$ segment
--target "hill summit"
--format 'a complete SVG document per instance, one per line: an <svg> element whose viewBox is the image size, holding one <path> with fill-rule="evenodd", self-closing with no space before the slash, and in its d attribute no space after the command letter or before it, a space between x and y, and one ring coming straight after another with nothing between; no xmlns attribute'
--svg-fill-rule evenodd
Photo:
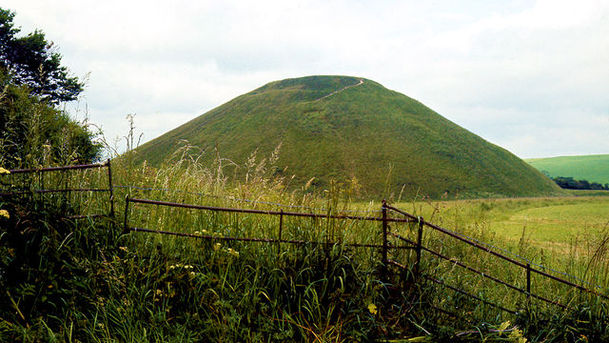
<svg viewBox="0 0 609 343"><path fill-rule="evenodd" d="M313 177L316 188L327 187L330 180L357 180L364 195L379 196L389 187L395 193L403 190L406 197L418 194L433 197L533 196L560 193L560 189L549 179L511 153L458 126L412 98L388 89L373 81L362 78L342 76L311 76L272 82L232 100L139 147L138 156L157 166L176 150L180 141L184 140L203 149L209 159L214 158L213 148L217 147L221 156L243 165L252 152L257 151L259 156L268 156L281 144L277 165L279 172L296 176L292 183L301 186Z"/></svg>

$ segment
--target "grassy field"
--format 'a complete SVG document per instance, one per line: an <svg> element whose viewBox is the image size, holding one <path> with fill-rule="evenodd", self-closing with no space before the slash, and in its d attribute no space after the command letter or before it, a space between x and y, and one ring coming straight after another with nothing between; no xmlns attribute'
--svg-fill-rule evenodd
<svg viewBox="0 0 609 343"><path fill-rule="evenodd" d="M40 341L188 341L247 342L285 341L335 342L415 339L419 341L519 341L524 334L531 342L584 341L570 338L584 335L592 341L609 338L608 314L601 300L539 277L532 277L532 292L571 306L567 311L537 301L529 302L524 294L515 292L423 252L422 274L518 312L511 315L438 285L413 278L412 269L406 273L394 268L388 279L381 275L380 254L376 249L346 247L343 243L355 242L379 244L382 230L379 223L348 220L312 220L308 218L284 218L283 239L342 243L328 248L311 245L300 246L193 239L138 232L122 233L124 196L215 206L326 213L352 213L379 216L380 203L355 203L352 189L333 184L323 193L289 191L267 160L252 163L246 177L229 183L218 162L211 166L198 163L185 153L162 168L134 167L127 156L113 165L116 193L117 221L65 221L63 211L94 213L107 210L107 194L39 195L29 208L28 202L1 202L11 216L3 222L3 238L1 268L12 277L0 279L8 297L1 298L0 336L3 340ZM394 205L474 239L514 252L534 262L606 288L609 284L603 229L605 197L567 197L561 198L402 202ZM278 218L253 214L223 213L132 204L128 212L129 226L219 237L278 237ZM428 229L424 234L424 245L517 286L526 288L525 271ZM70 179L65 172L27 181L12 175L17 184L81 187L104 184L104 171L77 172ZM415 255L412 250L391 250L389 257L411 268ZM416 224L391 224L391 230L416 240ZM572 226L569 214L577 213L588 226ZM552 232L549 222L557 224L565 233L545 236L542 232ZM572 245L569 237L581 237L582 244ZM26 260L18 259L23 248L30 252ZM576 247L567 252L556 244ZM457 313L456 319L442 311Z"/></svg>
<svg viewBox="0 0 609 343"><path fill-rule="evenodd" d="M435 220L450 227L459 228L480 224L485 225L487 230L503 240L517 242L523 238L536 246L543 248L554 248L560 245L568 245L587 236L594 236L602 233L609 229L609 193L604 196L587 196L571 197L470 200L435 202L404 203L399 205L420 213L423 217Z"/></svg>
<svg viewBox="0 0 609 343"><path fill-rule="evenodd" d="M559 157L528 159L524 160L540 171L546 171L550 176L555 177L559 176L568 177L572 177L577 180L586 180L603 184L609 183L609 154L601 155L565 156Z"/></svg>

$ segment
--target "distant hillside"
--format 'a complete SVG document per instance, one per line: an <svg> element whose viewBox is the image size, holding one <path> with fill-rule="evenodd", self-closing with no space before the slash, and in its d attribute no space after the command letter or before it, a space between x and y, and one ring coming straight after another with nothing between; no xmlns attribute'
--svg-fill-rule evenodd
<svg viewBox="0 0 609 343"><path fill-rule="evenodd" d="M570 177L579 180L586 180L603 184L609 183L609 154L604 154L600 155L569 156L545 158L528 159L524 160L540 171L546 171L550 176L555 177L559 176Z"/></svg>
<svg viewBox="0 0 609 343"><path fill-rule="evenodd" d="M206 150L203 158L214 159L213 148L217 146L221 156L243 165L249 155L257 149L259 156L268 156L281 143L278 173L286 166L285 176L295 175L292 185L303 186L310 178L315 177L314 186L324 189L332 178L341 181L357 178L364 195L381 197L387 183L395 194L404 188L405 196L426 195L436 198L446 195L450 197L511 196L532 196L558 194L562 192L553 182L509 152L486 141L446 119L417 101L370 80L343 76L311 76L272 82L238 97L145 144L138 149L138 157L157 166L177 148L181 139Z"/></svg>

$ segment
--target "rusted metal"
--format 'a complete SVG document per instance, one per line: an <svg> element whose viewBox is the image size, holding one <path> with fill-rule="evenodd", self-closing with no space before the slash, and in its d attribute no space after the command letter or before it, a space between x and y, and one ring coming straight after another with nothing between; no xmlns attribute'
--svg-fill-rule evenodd
<svg viewBox="0 0 609 343"><path fill-rule="evenodd" d="M496 308L509 313L513 315L517 314L517 312L509 309L502 306L483 299L479 297L456 287L449 285L442 281L428 276L424 276L424 278L430 281L443 286L463 295L470 297L476 300L485 304Z"/></svg>
<svg viewBox="0 0 609 343"><path fill-rule="evenodd" d="M100 214L93 214L91 215L76 215L65 217L65 219L71 219L75 220L93 218L101 218L106 217L106 215Z"/></svg>
<svg viewBox="0 0 609 343"><path fill-rule="evenodd" d="M410 214L392 206L386 204L386 208L401 214L413 220L413 221L417 221L418 217L414 216L415 215Z"/></svg>
<svg viewBox="0 0 609 343"><path fill-rule="evenodd" d="M527 264L522 263L482 245L465 238L439 226L423 221L423 224L427 226L470 245L518 266L526 270L527 268ZM561 278L540 270L533 268L529 266L529 271L533 272L569 286L594 295L601 297L605 299L609 299L609 296L599 293L595 291ZM404 215L410 218L412 215L394 208L395 207L388 206L388 208Z"/></svg>
<svg viewBox="0 0 609 343"><path fill-rule="evenodd" d="M291 212L287 212L264 210L242 209L207 206L170 202L160 201L147 199L129 198L129 201L133 203L149 204L154 205L174 207L194 209L238 213L260 214L269 215L280 215L298 217L325 218L332 219L345 219L352 220L375 221L383 221L383 218L373 217L352 216L334 215L309 213ZM389 218L387 222L411 222L409 219Z"/></svg>
<svg viewBox="0 0 609 343"><path fill-rule="evenodd" d="M130 227L126 230L134 232L142 232L153 233L183 237L197 238L201 239L210 240L237 241L271 243L283 243L301 245L319 245L328 246L339 245L348 247L365 248L374 248L379 249L384 246L377 244L350 243L328 242L321 242L298 240L290 240L266 238L244 237L226 237L206 235L162 230L158 230L135 227ZM411 247L399 246L390 246L391 249L412 249Z"/></svg>
<svg viewBox="0 0 609 343"><path fill-rule="evenodd" d="M109 192L109 189L87 188L71 188L67 189L48 189L32 190L4 193L0 193L0 196L15 196L27 194L33 194L33 193L37 194L58 193L82 192Z"/></svg>
<svg viewBox="0 0 609 343"><path fill-rule="evenodd" d="M388 271L387 267L388 263L388 242L387 238L388 228L388 220L387 213L386 202L387 201L383 200L382 211L382 243L383 241L382 248L382 276L383 280L387 280L387 271Z"/></svg>
<svg viewBox="0 0 609 343"><path fill-rule="evenodd" d="M455 265L486 278L491 280L497 283L505 286L511 289L527 295L534 298L545 302L549 304L555 305L564 309L568 307L560 303L543 297L535 294L530 293L530 284L527 290L519 288L507 282L492 276L467 265L453 258L444 255L422 245L420 249L424 250L437 257L445 260ZM409 244L415 245L418 244L405 238L397 234L392 233L393 236Z"/></svg>

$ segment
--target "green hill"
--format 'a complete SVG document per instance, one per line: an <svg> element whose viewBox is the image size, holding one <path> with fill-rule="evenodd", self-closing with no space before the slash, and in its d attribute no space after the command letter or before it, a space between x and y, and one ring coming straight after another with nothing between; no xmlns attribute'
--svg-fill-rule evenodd
<svg viewBox="0 0 609 343"><path fill-rule="evenodd" d="M555 177L559 176L568 177L572 177L577 180L586 180L603 184L609 183L609 154L603 154L599 155L565 156L559 157L528 159L524 160L538 170L547 172L550 176Z"/></svg>
<svg viewBox="0 0 609 343"><path fill-rule="evenodd" d="M492 196L531 196L557 194L562 192L553 182L509 152L486 141L446 119L417 101L370 80L343 76L311 76L272 82L228 102L139 147L138 158L157 166L176 149L182 139L205 150L204 158L214 159L213 148L217 146L221 156L243 165L252 152L258 150L258 156L268 156L281 143L278 165L287 176L295 175L292 185L304 185L311 177L315 177L314 187L326 188L330 179L345 181L356 177L365 195L382 196L386 183L395 194L404 187L405 195L412 196L417 193L437 198L445 195L467 197Z"/></svg>

